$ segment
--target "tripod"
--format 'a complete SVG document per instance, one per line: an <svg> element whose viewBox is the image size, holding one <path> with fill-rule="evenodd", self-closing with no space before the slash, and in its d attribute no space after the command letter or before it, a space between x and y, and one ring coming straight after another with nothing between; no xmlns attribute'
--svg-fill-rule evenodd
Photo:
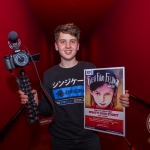
<svg viewBox="0 0 150 150"><path fill-rule="evenodd" d="M31 84L29 81L30 81L28 77L29 76L26 76L25 70L21 69L19 73L21 76L19 80L17 77L17 82L19 86L19 89L23 91L28 97L28 102L26 103L26 107L29 114L28 118L28 122L31 124L35 123L34 122L39 120L38 114L40 113L37 111L37 106L34 101L34 96L31 92L32 89Z"/></svg>

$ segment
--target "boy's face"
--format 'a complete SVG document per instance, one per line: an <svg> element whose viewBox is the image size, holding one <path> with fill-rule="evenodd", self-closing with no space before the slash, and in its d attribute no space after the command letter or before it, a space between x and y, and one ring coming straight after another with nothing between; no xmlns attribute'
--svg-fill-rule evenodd
<svg viewBox="0 0 150 150"><path fill-rule="evenodd" d="M98 106L98 107L103 108L107 107L111 102L113 98L114 92L114 91L110 86L109 88L107 83L106 83L102 86L97 88L96 90L92 91L91 92L92 97L93 95L94 100Z"/></svg>
<svg viewBox="0 0 150 150"><path fill-rule="evenodd" d="M59 50L59 53L61 57L61 59L68 60L73 60L75 58L76 54L79 49L79 44L76 37L73 36L69 34L60 33L59 37L57 42L55 42L55 48L58 52Z"/></svg>

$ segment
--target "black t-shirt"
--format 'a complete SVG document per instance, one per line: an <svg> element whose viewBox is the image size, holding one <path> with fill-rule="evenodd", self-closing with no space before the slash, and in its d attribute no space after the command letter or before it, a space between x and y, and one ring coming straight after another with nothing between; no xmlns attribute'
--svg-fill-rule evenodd
<svg viewBox="0 0 150 150"><path fill-rule="evenodd" d="M51 96L53 100L56 116L55 120L51 126L50 124L50 131L52 136L63 139L77 139L82 138L91 134L93 134L93 132L89 130L84 129L84 69L88 69L95 68L95 67L92 63L79 61L77 65L71 68L62 68L58 65L55 66L51 68L44 73L44 85L45 85L48 92ZM41 114L45 116L51 115L51 108L49 104L45 98L43 97L38 106L40 113Z"/></svg>

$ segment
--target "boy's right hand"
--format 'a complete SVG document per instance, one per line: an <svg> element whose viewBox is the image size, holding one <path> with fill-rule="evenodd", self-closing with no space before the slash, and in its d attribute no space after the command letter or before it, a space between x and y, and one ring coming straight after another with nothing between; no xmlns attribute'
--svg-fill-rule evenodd
<svg viewBox="0 0 150 150"><path fill-rule="evenodd" d="M26 95L25 94L23 91L19 90L18 92L20 95L21 100L21 104L26 104L28 101L28 96ZM38 105L38 98L37 91L33 89L32 91L31 91L34 96L34 100L36 105Z"/></svg>

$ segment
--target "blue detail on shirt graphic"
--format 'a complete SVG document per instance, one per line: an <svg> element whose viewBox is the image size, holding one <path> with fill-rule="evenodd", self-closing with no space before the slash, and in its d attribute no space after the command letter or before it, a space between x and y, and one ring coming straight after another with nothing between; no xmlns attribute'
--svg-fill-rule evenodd
<svg viewBox="0 0 150 150"><path fill-rule="evenodd" d="M84 96L84 86L73 86L69 87L66 87L53 90L53 94L55 99L56 100L65 98L78 97L82 96L80 97Z"/></svg>

